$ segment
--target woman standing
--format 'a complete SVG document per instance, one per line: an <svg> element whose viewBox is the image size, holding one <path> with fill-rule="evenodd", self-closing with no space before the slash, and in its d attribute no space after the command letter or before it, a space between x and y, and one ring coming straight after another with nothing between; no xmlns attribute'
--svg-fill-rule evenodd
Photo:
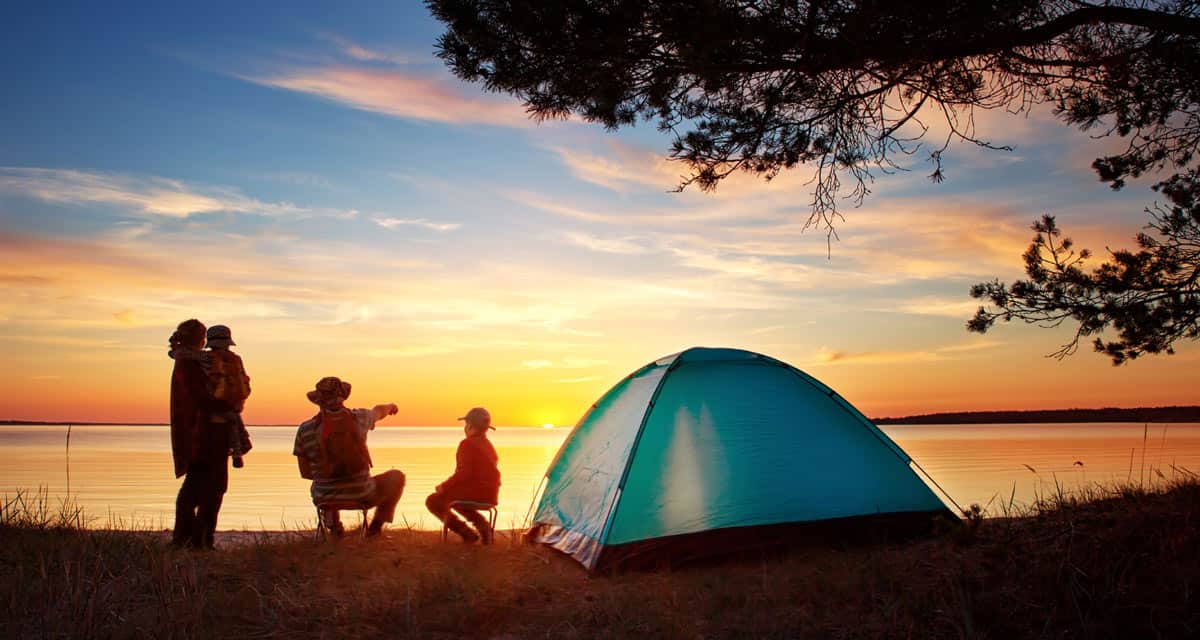
<svg viewBox="0 0 1200 640"><path fill-rule="evenodd" d="M171 338L169 355L175 362L172 376L170 404L172 449L176 477L185 477L176 501L176 513L172 544L177 547L212 549L218 514L228 485L229 424L212 422L211 414L230 411L233 407L212 397L200 360L200 352L205 343L206 327L199 320L189 319L179 324Z"/></svg>

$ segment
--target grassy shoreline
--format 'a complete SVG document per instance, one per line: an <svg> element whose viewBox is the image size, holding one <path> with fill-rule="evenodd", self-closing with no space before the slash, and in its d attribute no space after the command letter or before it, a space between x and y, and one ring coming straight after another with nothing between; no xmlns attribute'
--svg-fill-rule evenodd
<svg viewBox="0 0 1200 640"><path fill-rule="evenodd" d="M0 522L0 598L5 604L0 633L4 637L203 637L596 638L641 636L657 638L796 637L833 638L1194 637L1200 630L1200 484L1193 479L1148 491L1133 486L1089 489L1081 494L1046 496L1030 509L995 519L970 514L963 525L933 538L899 544L854 548L814 548L711 566L590 577L564 556L502 536L492 548L441 542L436 532L390 529L382 540L347 539L318 545L307 531L252 535L215 553L168 550L160 532L83 530L77 512L31 501L19 508L7 504Z"/></svg>

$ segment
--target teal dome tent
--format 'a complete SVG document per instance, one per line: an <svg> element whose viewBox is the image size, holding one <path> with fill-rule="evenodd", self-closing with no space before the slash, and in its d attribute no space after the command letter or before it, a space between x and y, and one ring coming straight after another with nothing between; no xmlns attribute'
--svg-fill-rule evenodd
<svg viewBox="0 0 1200 640"><path fill-rule="evenodd" d="M850 404L821 382L784 362L745 350L696 347L649 363L620 381L594 404L569 435L549 467L528 539L552 546L578 560L587 570L598 570L633 560L654 561L681 550L721 553L768 539L772 534L818 523L866 527L885 521L929 522L933 516L953 514L912 469L910 457Z"/></svg>

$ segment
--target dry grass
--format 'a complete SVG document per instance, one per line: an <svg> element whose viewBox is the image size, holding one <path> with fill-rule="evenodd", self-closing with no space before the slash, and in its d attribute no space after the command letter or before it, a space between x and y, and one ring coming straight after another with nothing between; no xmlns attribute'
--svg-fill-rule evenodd
<svg viewBox="0 0 1200 640"><path fill-rule="evenodd" d="M318 544L308 535L261 535L214 553L169 550L158 533L83 531L45 509L39 517L7 508L0 522L0 598L4 603L0 637L25 637L538 638L1041 638L1195 637L1200 631L1200 538L1195 514L1200 506L1200 484L1188 480L1150 492L1136 487L1095 488L1083 494L1045 496L1028 511L1005 518L970 517L966 526L918 543L844 550L807 548L780 556L707 567L591 577L572 562L550 551L520 545L504 534L492 548L440 542L436 533L393 528L377 541L354 538Z"/></svg>

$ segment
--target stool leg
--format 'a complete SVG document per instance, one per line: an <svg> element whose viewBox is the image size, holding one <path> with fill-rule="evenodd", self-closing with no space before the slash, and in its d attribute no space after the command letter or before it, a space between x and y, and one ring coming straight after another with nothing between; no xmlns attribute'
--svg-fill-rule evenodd
<svg viewBox="0 0 1200 640"><path fill-rule="evenodd" d="M317 507L317 532L318 540L323 540L331 534L339 538L344 535L344 527L342 526L338 517L338 511L352 509L350 508L358 509L358 506L347 506L335 504L331 505L328 504ZM333 529L330 525L330 517L334 518L338 524L338 529Z"/></svg>

